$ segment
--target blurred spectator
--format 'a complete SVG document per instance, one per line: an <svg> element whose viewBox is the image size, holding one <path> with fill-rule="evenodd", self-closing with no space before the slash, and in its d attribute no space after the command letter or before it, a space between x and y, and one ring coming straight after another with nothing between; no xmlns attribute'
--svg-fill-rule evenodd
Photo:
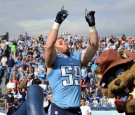
<svg viewBox="0 0 135 115"><path fill-rule="evenodd" d="M108 110L109 109L108 106L109 105L107 95L105 94L103 94L103 96L100 100L100 105L101 103L100 108L100 109L104 109Z"/></svg>
<svg viewBox="0 0 135 115"><path fill-rule="evenodd" d="M9 82L7 84L7 88L12 88L10 89L16 88L16 85L13 81L12 83L12 79L9 79Z"/></svg>
<svg viewBox="0 0 135 115"><path fill-rule="evenodd" d="M1 47L4 51L5 54L5 50L7 49L7 46L6 41L2 40L0 45Z"/></svg>
<svg viewBox="0 0 135 115"><path fill-rule="evenodd" d="M21 102L22 94L21 96L21 91L22 89L18 87L16 92L14 96L15 99L16 97L19 101L20 102Z"/></svg>
<svg viewBox="0 0 135 115"><path fill-rule="evenodd" d="M7 60L6 64L8 67L8 72L10 75L11 70L13 67L15 63L14 64L14 60L11 55Z"/></svg>
<svg viewBox="0 0 135 115"><path fill-rule="evenodd" d="M22 97L20 101L21 101L21 104L24 103L25 99L26 101L26 89L24 88L23 87L20 93L21 97Z"/></svg>
<svg viewBox="0 0 135 115"><path fill-rule="evenodd" d="M6 48L4 53L7 58L11 57L10 56L10 47L8 45L10 43L8 43Z"/></svg>
<svg viewBox="0 0 135 115"><path fill-rule="evenodd" d="M4 76L5 69L4 65L3 67L1 61L0 64L0 84L1 84L3 76Z"/></svg>
<svg viewBox="0 0 135 115"><path fill-rule="evenodd" d="M15 39L10 47L12 56L13 56L13 59L15 59L16 46L17 46Z"/></svg>
<svg viewBox="0 0 135 115"><path fill-rule="evenodd" d="M39 70L37 74L38 78L41 80L45 80L46 74L44 68L43 68L39 69Z"/></svg>
<svg viewBox="0 0 135 115"><path fill-rule="evenodd" d="M81 97L85 98L86 96L87 98L87 85L83 79L80 80L80 85L82 90L81 93Z"/></svg>
<svg viewBox="0 0 135 115"><path fill-rule="evenodd" d="M48 115L51 115L51 109L52 97L52 93L51 92L47 94L49 95L47 96L49 104L47 108L44 109L47 114L48 112Z"/></svg>
<svg viewBox="0 0 135 115"><path fill-rule="evenodd" d="M115 98L108 98L109 109L115 109Z"/></svg>
<svg viewBox="0 0 135 115"><path fill-rule="evenodd" d="M96 107L99 106L100 102L99 96L98 98L96 94L94 94L93 94L91 99L90 97L90 104Z"/></svg>
<svg viewBox="0 0 135 115"><path fill-rule="evenodd" d="M88 88L86 88L86 97L85 97L89 102L92 97L92 94Z"/></svg>
<svg viewBox="0 0 135 115"><path fill-rule="evenodd" d="M81 100L81 108L80 106L82 114L83 115L91 115L91 108L90 107L86 105L86 101L83 97Z"/></svg>
<svg viewBox="0 0 135 115"><path fill-rule="evenodd" d="M89 88L91 94L95 93L96 89L96 86L93 79L91 79L90 82L90 84L88 84L88 88Z"/></svg>
<svg viewBox="0 0 135 115"><path fill-rule="evenodd" d="M27 79L28 80L27 82L27 86L28 88L31 84L32 86L32 80L33 80L30 75L29 75Z"/></svg>
<svg viewBox="0 0 135 115"><path fill-rule="evenodd" d="M124 33L121 38L122 38L123 41L127 40L126 39L126 37Z"/></svg>
<svg viewBox="0 0 135 115"><path fill-rule="evenodd" d="M87 71L86 67L82 67L81 71L82 79L84 79L85 82L85 80L87 75Z"/></svg>
<svg viewBox="0 0 135 115"><path fill-rule="evenodd" d="M51 87L52 86L48 85L47 92L47 94L51 93Z"/></svg>
<svg viewBox="0 0 135 115"><path fill-rule="evenodd" d="M8 109L7 115L11 115L19 109L20 105L18 98L14 98L13 106L10 106Z"/></svg>
<svg viewBox="0 0 135 115"><path fill-rule="evenodd" d="M47 97L44 97L43 103L43 107L45 112L45 115L49 115L48 114L49 102L48 103Z"/></svg>
<svg viewBox="0 0 135 115"><path fill-rule="evenodd" d="M46 80L42 80L41 82L42 83L38 85L43 89L44 93L45 92L47 91L47 87L48 87L46 82L44 81Z"/></svg>
<svg viewBox="0 0 135 115"><path fill-rule="evenodd" d="M0 62L2 57L4 51L1 47L0 45Z"/></svg>
<svg viewBox="0 0 135 115"><path fill-rule="evenodd" d="M102 96L103 96L101 91L102 87L103 86L97 85L95 92L97 96L97 97L102 98Z"/></svg>
<svg viewBox="0 0 135 115"><path fill-rule="evenodd" d="M24 38L26 40L28 40L30 38L27 34L27 33L26 31Z"/></svg>
<svg viewBox="0 0 135 115"><path fill-rule="evenodd" d="M10 88L8 88L6 93L4 94L3 99L7 99L7 103L10 107L11 106L13 105L14 97L13 92L12 94L12 89Z"/></svg>
<svg viewBox="0 0 135 115"><path fill-rule="evenodd" d="M37 85L41 84L41 80L37 78L35 78L32 80L32 84L39 84Z"/></svg>
<svg viewBox="0 0 135 115"><path fill-rule="evenodd" d="M6 66L7 59L9 59L4 55L6 54L3 54L1 60L2 66Z"/></svg>

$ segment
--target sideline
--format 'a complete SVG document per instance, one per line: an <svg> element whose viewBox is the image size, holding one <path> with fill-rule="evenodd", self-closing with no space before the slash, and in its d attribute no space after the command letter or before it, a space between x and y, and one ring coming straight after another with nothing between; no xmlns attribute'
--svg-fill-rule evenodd
<svg viewBox="0 0 135 115"><path fill-rule="evenodd" d="M119 113L116 111L92 111L92 115L126 115L123 113Z"/></svg>

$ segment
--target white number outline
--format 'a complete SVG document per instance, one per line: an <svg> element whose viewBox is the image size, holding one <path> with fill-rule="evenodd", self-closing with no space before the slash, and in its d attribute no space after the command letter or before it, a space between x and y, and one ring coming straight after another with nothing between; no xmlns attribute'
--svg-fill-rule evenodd
<svg viewBox="0 0 135 115"><path fill-rule="evenodd" d="M68 77L68 80L63 80L62 84L64 85L62 86L71 86L76 85L76 86L80 85L80 79L81 75L80 68L79 66L61 66L61 73L62 77ZM67 68L70 72L71 70L71 73L67 73L66 70Z"/></svg>

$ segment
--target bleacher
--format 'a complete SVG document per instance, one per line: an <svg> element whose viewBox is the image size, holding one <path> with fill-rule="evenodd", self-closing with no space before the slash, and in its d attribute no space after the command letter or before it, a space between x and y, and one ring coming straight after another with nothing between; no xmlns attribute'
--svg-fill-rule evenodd
<svg viewBox="0 0 135 115"><path fill-rule="evenodd" d="M107 106L103 105L99 104L100 105L89 105L92 111L116 111L116 108L115 107L110 105L105 105Z"/></svg>

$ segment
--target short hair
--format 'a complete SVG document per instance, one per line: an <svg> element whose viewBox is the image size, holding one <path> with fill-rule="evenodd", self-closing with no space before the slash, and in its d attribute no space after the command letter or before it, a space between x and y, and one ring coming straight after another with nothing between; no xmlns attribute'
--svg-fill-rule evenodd
<svg viewBox="0 0 135 115"><path fill-rule="evenodd" d="M37 85L41 84L41 80L39 79L33 79L32 84L39 84Z"/></svg>
<svg viewBox="0 0 135 115"><path fill-rule="evenodd" d="M80 99L86 101L86 99L84 98L82 98Z"/></svg>
<svg viewBox="0 0 135 115"><path fill-rule="evenodd" d="M59 37L56 39L63 39L64 41L64 38L63 37Z"/></svg>

